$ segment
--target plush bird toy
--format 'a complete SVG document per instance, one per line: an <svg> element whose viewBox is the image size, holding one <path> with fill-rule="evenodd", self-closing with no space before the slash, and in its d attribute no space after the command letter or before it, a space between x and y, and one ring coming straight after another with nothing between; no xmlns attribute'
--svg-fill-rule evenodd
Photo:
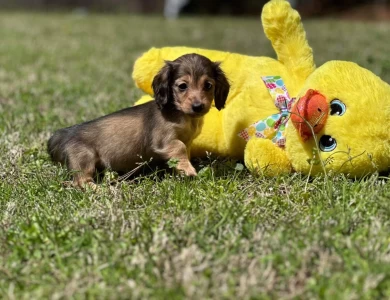
<svg viewBox="0 0 390 300"><path fill-rule="evenodd" d="M375 172L390 170L390 86L371 72L351 62L341 61L330 61L316 69L313 59L312 50L308 44L299 14L285 0L271 0L263 7L262 20L265 33L277 54L278 60L266 57L254 57L225 52L179 47L151 49L136 61L133 76L137 86L152 96L151 83L153 78L165 60L172 60L186 53L198 53L220 62L231 83L231 89L224 109L220 111L214 108L206 115L204 125L201 133L192 145L191 154L195 157L206 156L206 151L222 156L243 159L250 170L263 173L271 176L295 171L313 175L323 172L343 173L349 176L358 177ZM136 103L150 100L151 96L145 96Z"/></svg>

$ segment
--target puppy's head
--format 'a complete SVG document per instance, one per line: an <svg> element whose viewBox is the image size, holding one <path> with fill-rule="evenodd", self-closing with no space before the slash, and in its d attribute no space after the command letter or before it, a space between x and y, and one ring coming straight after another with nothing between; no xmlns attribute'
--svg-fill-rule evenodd
<svg viewBox="0 0 390 300"><path fill-rule="evenodd" d="M209 111L213 98L215 101L215 105L218 110L223 109L229 92L230 86L227 79L218 62L213 62L201 55L195 54L186 54L173 61L166 61L165 65L155 77L152 84L155 96L155 100L160 109L164 109L173 108L179 110L188 115L196 117L202 116Z"/></svg>

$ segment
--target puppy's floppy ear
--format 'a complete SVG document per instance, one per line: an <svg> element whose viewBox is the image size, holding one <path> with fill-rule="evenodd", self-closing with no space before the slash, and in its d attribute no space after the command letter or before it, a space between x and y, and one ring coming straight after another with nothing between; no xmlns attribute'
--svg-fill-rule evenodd
<svg viewBox="0 0 390 300"><path fill-rule="evenodd" d="M161 109L168 104L173 102L173 96L171 87L172 83L173 65L171 61L165 61L165 65L163 67L159 72L154 78L152 84L152 88L154 92L154 97L157 104L160 109Z"/></svg>
<svg viewBox="0 0 390 300"><path fill-rule="evenodd" d="M215 62L214 65L214 72L215 88L214 97L215 105L218 110L221 110L224 106L228 96L230 88L230 85L223 71L220 66L221 62Z"/></svg>

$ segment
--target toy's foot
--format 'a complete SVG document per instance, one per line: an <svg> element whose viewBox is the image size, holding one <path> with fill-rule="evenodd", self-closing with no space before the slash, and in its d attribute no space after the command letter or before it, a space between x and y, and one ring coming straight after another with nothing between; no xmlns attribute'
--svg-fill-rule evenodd
<svg viewBox="0 0 390 300"><path fill-rule="evenodd" d="M246 146L244 155L245 159L245 164L250 171L254 173L261 174L268 176L276 176L281 174L290 173L292 169L290 162L285 151L281 148L276 146L271 140L258 138L253 138L249 140Z"/></svg>

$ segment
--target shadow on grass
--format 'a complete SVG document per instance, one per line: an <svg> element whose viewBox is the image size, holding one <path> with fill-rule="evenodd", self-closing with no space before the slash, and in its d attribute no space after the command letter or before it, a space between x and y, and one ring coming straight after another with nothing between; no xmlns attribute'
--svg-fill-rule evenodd
<svg viewBox="0 0 390 300"><path fill-rule="evenodd" d="M101 169L96 172L94 179L95 183L100 184L107 182L111 185L114 185L123 182L140 184L145 180L152 180L158 182L160 182L169 177L175 176L179 178L195 179L199 177L206 178L219 178L233 175L238 171L242 171L246 170L242 161L227 159L216 157L208 157L206 158L196 158L191 160L191 162L198 173L198 176L192 177L188 177L177 172L174 167L170 166L166 163L153 164L151 163L142 163L136 171L133 170L129 172L117 172Z"/></svg>

